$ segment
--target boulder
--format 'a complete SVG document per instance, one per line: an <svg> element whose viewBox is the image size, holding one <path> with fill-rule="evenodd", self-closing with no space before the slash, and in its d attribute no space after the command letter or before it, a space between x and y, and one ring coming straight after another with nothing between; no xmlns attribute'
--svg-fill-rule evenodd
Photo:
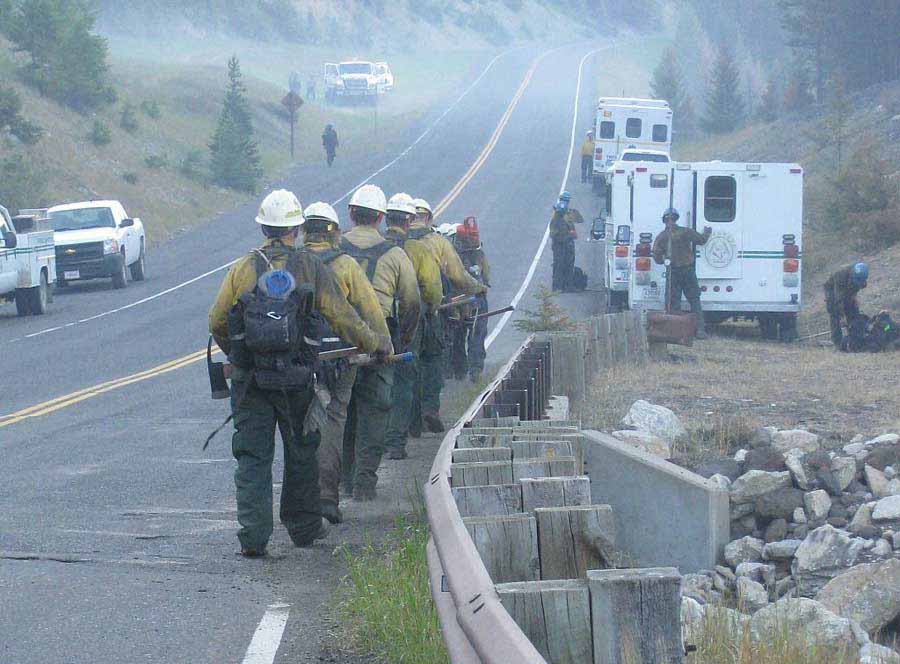
<svg viewBox="0 0 900 664"><path fill-rule="evenodd" d="M762 583L774 582L775 571L773 567L764 563L754 562L743 562L738 565L735 572L735 576L739 579L744 577Z"/></svg>
<svg viewBox="0 0 900 664"><path fill-rule="evenodd" d="M740 563L747 562L758 562L762 560L762 552L765 544L762 540L751 537L744 537L733 541L725 546L724 555L726 562L733 568L737 568Z"/></svg>
<svg viewBox="0 0 900 664"><path fill-rule="evenodd" d="M890 648L873 642L869 642L861 647L859 653L859 664L900 664L900 653Z"/></svg>
<svg viewBox="0 0 900 664"><path fill-rule="evenodd" d="M769 523L764 534L764 540L768 543L784 539L787 535L788 531L788 524L786 520L782 518L783 519L775 519Z"/></svg>
<svg viewBox="0 0 900 664"><path fill-rule="evenodd" d="M677 416L670 409L640 399L632 405L622 422L626 426L650 433L664 440L670 444L674 442L678 437L686 435L687 431Z"/></svg>
<svg viewBox="0 0 900 664"><path fill-rule="evenodd" d="M832 461L832 472L838 485L843 492L847 488L854 479L856 475L856 460L851 457L835 457Z"/></svg>
<svg viewBox="0 0 900 664"><path fill-rule="evenodd" d="M799 524L805 524L808 520L805 511L802 507L796 507L792 514L792 522Z"/></svg>
<svg viewBox="0 0 900 664"><path fill-rule="evenodd" d="M724 634L728 641L735 643L739 643L743 641L745 633L749 630L750 616L735 610L719 606L708 606L704 608L706 624L716 635Z"/></svg>
<svg viewBox="0 0 900 664"><path fill-rule="evenodd" d="M875 498L883 498L890 495L889 482L884 473L867 463L864 467L864 475L866 483Z"/></svg>
<svg viewBox="0 0 900 664"><path fill-rule="evenodd" d="M612 432L612 436L625 443L641 449L647 453L664 459L668 459L672 457L671 443L660 437L648 432L640 430L622 430Z"/></svg>
<svg viewBox="0 0 900 664"><path fill-rule="evenodd" d="M879 499L876 503L872 513L872 518L875 523L889 521L900 520L900 494Z"/></svg>
<svg viewBox="0 0 900 664"><path fill-rule="evenodd" d="M843 617L857 622L870 634L876 633L900 616L900 560L892 558L881 562L857 565L830 580L816 596L816 600L822 603L826 608Z"/></svg>
<svg viewBox="0 0 900 664"><path fill-rule="evenodd" d="M900 443L900 435L893 433L886 433L878 436L865 442L865 447L874 447L882 445L890 445Z"/></svg>
<svg viewBox="0 0 900 664"><path fill-rule="evenodd" d="M768 561L773 560L784 560L792 558L803 541L796 539L787 539L785 540L777 541L766 544L763 548L762 556L764 560Z"/></svg>
<svg viewBox="0 0 900 664"><path fill-rule="evenodd" d="M854 457L859 453L866 450L865 444L861 442L846 444L842 449L844 453Z"/></svg>
<svg viewBox="0 0 900 664"><path fill-rule="evenodd" d="M886 558L893 555L893 549L892 545L888 540L881 538L876 541L875 544L870 551L871 555L881 558Z"/></svg>
<svg viewBox="0 0 900 664"><path fill-rule="evenodd" d="M763 447L749 450L746 455L743 462L743 467L745 472L751 470L761 470L773 472L786 470L784 454L778 450L772 447Z"/></svg>
<svg viewBox="0 0 900 664"><path fill-rule="evenodd" d="M824 584L855 563L865 544L865 540L851 537L847 532L837 529L830 525L825 525L810 532L796 551L791 571L797 580L802 596L813 597Z"/></svg>
<svg viewBox="0 0 900 664"><path fill-rule="evenodd" d="M704 607L694 599L688 596L683 596L681 604L681 620L683 639L684 643L696 643L702 637L702 633L704 621Z"/></svg>
<svg viewBox="0 0 900 664"><path fill-rule="evenodd" d="M752 502L757 498L771 492L791 487L791 476L789 472L772 472L753 470L742 475L733 482L730 493L732 501L738 503Z"/></svg>
<svg viewBox="0 0 900 664"><path fill-rule="evenodd" d="M809 492L804 495L804 505L808 520L813 522L822 520L827 518L832 505L831 499L826 491L821 489Z"/></svg>
<svg viewBox="0 0 900 664"><path fill-rule="evenodd" d="M849 525L850 531L858 534L858 530L866 526L872 526L872 513L876 503L873 502L860 505L854 515Z"/></svg>
<svg viewBox="0 0 900 664"><path fill-rule="evenodd" d="M754 511L760 518L776 518L791 519L797 508L801 508L804 504L804 491L790 487L774 491L763 495L757 498L754 503Z"/></svg>
<svg viewBox="0 0 900 664"><path fill-rule="evenodd" d="M778 431L776 427L762 427L755 430L751 436L749 443L752 449L761 448L771 446L772 444L773 435Z"/></svg>
<svg viewBox="0 0 900 664"><path fill-rule="evenodd" d="M799 450L790 450L784 457L786 466L790 472L794 482L799 489L809 490L809 478L807 477L803 462L804 453Z"/></svg>
<svg viewBox="0 0 900 664"><path fill-rule="evenodd" d="M701 462L693 468L693 472L704 477L709 478L716 474L726 476L731 482L742 474L741 465L733 459L727 458L721 458Z"/></svg>
<svg viewBox="0 0 900 664"><path fill-rule="evenodd" d="M812 452L819 449L819 436L808 431L800 429L779 431L773 434L772 439L772 446L782 452L786 453L794 449L799 449L805 452Z"/></svg>
<svg viewBox="0 0 900 664"><path fill-rule="evenodd" d="M833 613L818 602L805 598L786 598L762 608L750 619L750 633L753 640L766 642L778 640L779 636L786 633L803 640L811 647L823 648L823 650L845 648L854 641L854 635L849 620Z"/></svg>
<svg viewBox="0 0 900 664"><path fill-rule="evenodd" d="M710 482L711 482L720 488L729 492L732 482L730 478L724 475L717 473L715 473L708 478Z"/></svg>
<svg viewBox="0 0 900 664"><path fill-rule="evenodd" d="M745 612L754 613L765 606L769 603L768 593L765 587L761 584L746 577L740 577L737 581L737 590L738 606Z"/></svg>
<svg viewBox="0 0 900 664"><path fill-rule="evenodd" d="M704 574L687 574L682 576L682 580L681 587L683 596L691 598L702 604L708 603L710 598L710 593L713 589L713 582L711 576Z"/></svg>
<svg viewBox="0 0 900 664"><path fill-rule="evenodd" d="M889 443L882 443L869 448L869 453L866 459L866 463L880 470L884 470L886 466L900 466L900 445L895 442Z"/></svg>

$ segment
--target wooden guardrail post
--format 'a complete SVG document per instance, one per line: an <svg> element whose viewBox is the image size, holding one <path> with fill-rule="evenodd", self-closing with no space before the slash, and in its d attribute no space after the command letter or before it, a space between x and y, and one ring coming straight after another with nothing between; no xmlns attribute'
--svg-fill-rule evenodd
<svg viewBox="0 0 900 664"><path fill-rule="evenodd" d="M493 461L489 462L451 463L451 487L470 486L480 486L492 484L513 484L512 467L511 461Z"/></svg>
<svg viewBox="0 0 900 664"><path fill-rule="evenodd" d="M535 518L525 513L505 516L469 517L463 519L484 565L494 583L539 580L539 566L537 536Z"/></svg>
<svg viewBox="0 0 900 664"><path fill-rule="evenodd" d="M474 516L499 516L523 513L522 488L520 484L503 484L497 485L456 487L451 489L461 516L465 517Z"/></svg>
<svg viewBox="0 0 900 664"><path fill-rule="evenodd" d="M525 478L531 478L561 476L576 476L576 459L572 456L567 457L514 459L512 465L513 482Z"/></svg>
<svg viewBox="0 0 900 664"><path fill-rule="evenodd" d="M453 451L453 463L483 462L496 461L510 461L512 457L512 449L509 447L490 447L486 448L459 448Z"/></svg>
<svg viewBox="0 0 900 664"><path fill-rule="evenodd" d="M591 570L604 569L615 566L618 561L614 516L609 505L586 505L581 506L542 508L534 509L537 522L541 573L541 579L583 578Z"/></svg>
<svg viewBox="0 0 900 664"><path fill-rule="evenodd" d="M521 480L522 500L521 504L523 512L533 512L538 508L579 506L590 505L591 501L590 482L588 477L575 477L526 478Z"/></svg>

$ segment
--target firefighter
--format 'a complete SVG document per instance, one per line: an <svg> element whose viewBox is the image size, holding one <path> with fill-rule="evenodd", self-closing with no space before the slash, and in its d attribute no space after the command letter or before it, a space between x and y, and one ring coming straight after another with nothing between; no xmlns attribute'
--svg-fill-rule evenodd
<svg viewBox="0 0 900 664"><path fill-rule="evenodd" d="M842 268L830 276L824 285L827 312L830 318L831 338L836 349L841 349L843 338L842 322L846 321L848 329L852 321L860 316L857 294L866 287L869 273L868 265L862 262L858 262Z"/></svg>
<svg viewBox="0 0 900 664"><path fill-rule="evenodd" d="M578 210L569 207L571 199L571 195L567 190L560 194L557 202L553 207L554 212L550 224L551 247L553 255L552 280L552 290L557 291L569 291L573 289L573 276L575 265L575 242L577 238L576 223L583 223L584 219Z"/></svg>
<svg viewBox="0 0 900 664"><path fill-rule="evenodd" d="M246 557L264 556L273 528L272 505L272 468L276 425L281 426L284 448L284 465L280 517L294 543L302 548L325 536L326 524L321 515L317 454L319 431L305 432L303 424L313 396L312 370L302 362L308 356L294 345L278 356L262 351L255 337L271 342L270 320L281 325L283 321L251 314L280 294L284 303L290 302L290 294L311 290L313 307L342 338L367 351L383 357L393 352L390 338L369 328L347 302L330 271L310 255L294 249L294 243L304 219L302 207L293 193L281 189L266 196L255 219L266 238L262 247L235 263L226 275L209 315L209 330L233 366L231 400L234 429L232 448L237 464L235 479L241 553ZM299 322L298 310L284 309L295 313L286 324L300 325L299 340L309 325Z"/></svg>
<svg viewBox="0 0 900 664"><path fill-rule="evenodd" d="M336 149L339 145L338 136L333 124L327 123L322 135L322 143L326 153L326 158L328 166L331 167L335 158L336 153Z"/></svg>
<svg viewBox="0 0 900 664"><path fill-rule="evenodd" d="M581 147L581 182L586 183L590 182L593 171L593 157L595 145L594 136L594 132L591 130L587 132L586 137Z"/></svg>
<svg viewBox="0 0 900 664"><path fill-rule="evenodd" d="M342 523L343 516L339 507L339 488L342 476L343 437L352 390L357 374L357 367L343 359L324 363L319 402L314 402L314 409L320 402L322 407L315 409L320 421L321 441L319 451L319 466L322 515L332 523ZM313 253L330 268L344 296L370 328L378 334L388 337L389 331L375 292L358 263L339 249L340 237L339 219L333 207L325 202L315 202L305 209L304 248ZM336 346L352 345L342 339Z"/></svg>
<svg viewBox="0 0 900 664"><path fill-rule="evenodd" d="M455 326L453 361L454 372L458 378L464 378L467 373L471 382L477 383L481 378L484 369L485 351L485 340L487 336L487 318L477 318L477 314L488 312L487 294L483 293L477 296L478 300L475 305L468 305L460 311L461 323ZM467 270L473 277L486 286L490 288L490 267L482 248L478 226L474 217L468 217L457 229L455 236L455 245ZM474 322L468 323L470 318L475 318Z"/></svg>
<svg viewBox="0 0 900 664"><path fill-rule="evenodd" d="M433 433L441 433L446 429L440 418L440 397L443 384L442 361L447 336L446 319L439 315L429 316L423 335L421 363L419 374L420 387L415 392L421 395L420 408L414 408L413 426L417 426L415 411L420 411L423 424ZM453 291L473 295L485 292L486 288L468 273L452 244L432 227L433 212L429 203L423 199L414 199L417 215L408 232L408 237L422 241L431 251L438 263L444 283L444 296L449 295Z"/></svg>
<svg viewBox="0 0 900 664"><path fill-rule="evenodd" d="M377 228L386 214L386 199L381 189L373 185L362 185L351 197L349 211L354 227L343 235L339 248L357 260L373 287L393 338L396 352L405 352L412 346L418 326L421 302L415 269L404 250L385 240ZM394 377L393 366L360 367L353 389L344 434L344 479L352 483L353 499L359 501L369 501L376 497L377 471L383 455L389 418Z"/></svg>
<svg viewBox="0 0 900 664"><path fill-rule="evenodd" d="M700 301L700 289L696 275L695 256L695 246L707 244L713 230L707 226L702 234L692 229L676 225L680 215L674 208L667 208L662 217L666 229L657 235L652 248L653 257L657 264L663 264L669 260L668 305L670 311L680 311L682 292L688 301L692 312L696 318L696 339L706 339L705 322Z"/></svg>
<svg viewBox="0 0 900 664"><path fill-rule="evenodd" d="M436 314L443 297L440 269L432 253L421 241L408 238L407 234L411 223L417 214L413 200L408 194L400 193L392 196L387 205L387 228L385 236L388 241L404 249L414 267L422 301L421 312L416 335L410 348L416 358L413 362L400 364L395 367L391 415L389 421L386 443L389 458L397 460L407 458L406 443L413 413L414 393L416 387L418 371L417 361L421 353L421 345L425 322Z"/></svg>

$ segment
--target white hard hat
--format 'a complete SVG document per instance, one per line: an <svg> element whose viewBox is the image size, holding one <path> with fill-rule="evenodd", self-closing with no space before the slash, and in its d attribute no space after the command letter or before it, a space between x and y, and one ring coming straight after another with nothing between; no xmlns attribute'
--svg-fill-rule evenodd
<svg viewBox="0 0 900 664"><path fill-rule="evenodd" d="M414 201L410 195L405 193L397 193L390 198L387 204L387 211L396 211L408 214L414 215L418 214L415 206Z"/></svg>
<svg viewBox="0 0 900 664"><path fill-rule="evenodd" d="M414 199L413 203L418 210L426 210L430 214L434 214L431 205L425 199L417 198L419 199Z"/></svg>
<svg viewBox="0 0 900 664"><path fill-rule="evenodd" d="M435 229L441 234L447 237L452 237L456 235L457 229L461 224L457 223L451 223L447 222L442 224Z"/></svg>
<svg viewBox="0 0 900 664"><path fill-rule="evenodd" d="M273 191L265 197L261 205L256 220L258 224L275 227L289 228L301 226L304 222L303 207L296 195L289 191L281 189Z"/></svg>
<svg viewBox="0 0 900 664"><path fill-rule="evenodd" d="M304 212L304 216L308 221L314 218L323 219L336 224L339 225L339 219L337 214L333 207L327 203L319 201L312 204L307 207Z"/></svg>
<svg viewBox="0 0 900 664"><path fill-rule="evenodd" d="M353 194L348 206L366 208L384 214L386 213L386 198L383 192L378 186L367 184L358 188Z"/></svg>

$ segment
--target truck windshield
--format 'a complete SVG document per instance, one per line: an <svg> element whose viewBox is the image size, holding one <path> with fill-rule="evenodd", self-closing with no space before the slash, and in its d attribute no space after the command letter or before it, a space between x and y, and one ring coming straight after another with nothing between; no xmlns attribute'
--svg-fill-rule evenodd
<svg viewBox="0 0 900 664"><path fill-rule="evenodd" d="M348 63L340 65L340 72L342 75L351 74L359 74L368 75L372 73L372 65L369 63Z"/></svg>
<svg viewBox="0 0 900 664"><path fill-rule="evenodd" d="M70 210L52 211L48 214L50 227L55 231L72 230L101 227L115 228L115 222L111 210L106 207L98 207Z"/></svg>

